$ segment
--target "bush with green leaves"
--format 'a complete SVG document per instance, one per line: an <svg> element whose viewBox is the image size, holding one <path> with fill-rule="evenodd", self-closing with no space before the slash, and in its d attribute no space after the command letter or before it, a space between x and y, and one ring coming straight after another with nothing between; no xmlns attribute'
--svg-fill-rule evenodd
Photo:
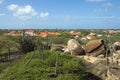
<svg viewBox="0 0 120 80"><path fill-rule="evenodd" d="M0 36L0 54L3 53L1 54L11 52L18 51L18 49L16 47L17 43L13 40L11 39L7 36Z"/></svg>
<svg viewBox="0 0 120 80"><path fill-rule="evenodd" d="M19 46L19 50L24 53L25 53L29 52L34 51L34 50L36 46L34 41L34 37L26 36L24 36L18 39Z"/></svg>
<svg viewBox="0 0 120 80"><path fill-rule="evenodd" d="M18 80L97 80L95 79L89 79L89 75L91 75L85 71L86 67L85 68L84 63L82 59L78 59L77 57L69 55L62 54L59 52L52 52L48 50L44 50L43 53L44 59L41 59L41 56L39 51L29 52L31 53L26 54L26 56L25 56L19 60L14 63L11 67L7 68L7 70L3 71L3 75L4 76L0 77L0 80L15 80L13 79ZM27 66L25 65L27 61L28 61L30 57L34 52L34 55L31 61Z"/></svg>

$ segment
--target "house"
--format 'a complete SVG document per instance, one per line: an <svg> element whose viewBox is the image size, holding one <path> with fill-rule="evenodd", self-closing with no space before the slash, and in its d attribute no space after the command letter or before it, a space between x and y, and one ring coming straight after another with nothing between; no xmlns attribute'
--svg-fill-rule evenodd
<svg viewBox="0 0 120 80"><path fill-rule="evenodd" d="M23 31L19 30L11 30L7 33L4 33L4 35L15 36L23 36Z"/></svg>
<svg viewBox="0 0 120 80"><path fill-rule="evenodd" d="M80 39L83 40L87 40L89 39L85 36L84 36Z"/></svg>
<svg viewBox="0 0 120 80"><path fill-rule="evenodd" d="M113 30L109 30L109 34L115 34L117 32Z"/></svg>
<svg viewBox="0 0 120 80"><path fill-rule="evenodd" d="M74 35L75 40L76 39L81 37L81 33L79 32L74 31L70 31L70 33L73 37Z"/></svg>
<svg viewBox="0 0 120 80"><path fill-rule="evenodd" d="M89 34L87 35L82 37L81 39L84 40L89 40L95 38L95 36L91 34Z"/></svg>
<svg viewBox="0 0 120 80"><path fill-rule="evenodd" d="M34 36L36 36L35 31L33 30L26 30L25 33L25 35Z"/></svg>
<svg viewBox="0 0 120 80"><path fill-rule="evenodd" d="M4 33L4 35L15 36L16 36L17 32L18 31L12 30L7 33Z"/></svg>
<svg viewBox="0 0 120 80"><path fill-rule="evenodd" d="M71 36L72 35L75 36L79 33L78 32L74 31L70 31Z"/></svg>
<svg viewBox="0 0 120 80"><path fill-rule="evenodd" d="M39 36L42 37L46 37L48 34L45 32L40 32Z"/></svg>
<svg viewBox="0 0 120 80"><path fill-rule="evenodd" d="M39 36L44 37L49 36L47 35L54 36L59 36L61 34L58 32L40 32Z"/></svg>
<svg viewBox="0 0 120 80"><path fill-rule="evenodd" d="M94 37L94 35L88 34L87 37L89 39L93 39Z"/></svg>
<svg viewBox="0 0 120 80"><path fill-rule="evenodd" d="M12 35L13 36L17 34L17 31L13 30L9 32L8 35Z"/></svg>
<svg viewBox="0 0 120 80"><path fill-rule="evenodd" d="M81 33L79 32L74 31L70 31L70 34L74 36L78 35L81 36Z"/></svg>
<svg viewBox="0 0 120 80"><path fill-rule="evenodd" d="M18 34L23 34L23 31L22 30L18 30Z"/></svg>
<svg viewBox="0 0 120 80"><path fill-rule="evenodd" d="M58 32L48 32L48 35L59 36L61 34Z"/></svg>

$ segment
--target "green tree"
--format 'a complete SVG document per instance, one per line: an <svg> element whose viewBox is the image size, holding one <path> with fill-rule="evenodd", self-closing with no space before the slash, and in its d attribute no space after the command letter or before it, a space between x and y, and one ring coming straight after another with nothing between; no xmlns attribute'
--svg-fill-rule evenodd
<svg viewBox="0 0 120 80"><path fill-rule="evenodd" d="M11 52L11 49L14 50L16 50L15 47L17 44L16 42L10 39L6 36L1 36L0 39L0 51L4 53L5 52ZM3 51L3 50L7 50L8 51ZM15 49L13 49L13 48L14 48Z"/></svg>
<svg viewBox="0 0 120 80"><path fill-rule="evenodd" d="M26 36L19 38L18 42L19 44L19 50L24 53L25 53L29 52L34 51L34 50L36 46L34 41L34 37Z"/></svg>

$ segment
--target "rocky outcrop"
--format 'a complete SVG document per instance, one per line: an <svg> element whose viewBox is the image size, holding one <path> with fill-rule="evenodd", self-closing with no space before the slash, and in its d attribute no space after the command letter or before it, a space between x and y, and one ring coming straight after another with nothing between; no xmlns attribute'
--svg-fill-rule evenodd
<svg viewBox="0 0 120 80"><path fill-rule="evenodd" d="M88 63L85 64L88 66L88 72L90 72L101 78L103 80L120 80L120 67L119 69L120 66L119 65L115 65L113 64L113 60L108 60L113 58L111 57L113 56L107 57L105 58L100 56L100 58L98 57L89 56L86 56L82 57L84 60L88 62Z"/></svg>
<svg viewBox="0 0 120 80"><path fill-rule="evenodd" d="M120 80L120 68L112 67L113 68L109 68L107 72L107 80Z"/></svg>
<svg viewBox="0 0 120 80"><path fill-rule="evenodd" d="M114 43L113 44L113 48L115 51L120 50L120 42L118 41Z"/></svg>
<svg viewBox="0 0 120 80"><path fill-rule="evenodd" d="M74 39L70 39L67 43L67 45L64 49L65 54L66 53L70 53L72 55L85 55L85 52L83 48L82 49L82 45L78 44L80 43L78 42Z"/></svg>
<svg viewBox="0 0 120 80"><path fill-rule="evenodd" d="M87 53L93 55L95 57L99 56L100 54L104 54L106 50L104 42L102 39L98 39L100 40L94 40L90 41L86 44L85 49Z"/></svg>
<svg viewBox="0 0 120 80"><path fill-rule="evenodd" d="M92 65L90 68L90 71L97 76L98 76L104 80L105 80L107 76L106 77L107 70L106 61L107 63L106 59L99 59L101 60L96 60Z"/></svg>

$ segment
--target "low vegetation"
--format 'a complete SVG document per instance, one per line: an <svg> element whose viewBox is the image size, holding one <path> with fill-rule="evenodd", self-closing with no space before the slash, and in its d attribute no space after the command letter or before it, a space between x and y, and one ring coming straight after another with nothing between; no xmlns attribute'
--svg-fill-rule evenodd
<svg viewBox="0 0 120 80"><path fill-rule="evenodd" d="M17 43L9 37L7 36L0 36L0 54L2 54L7 53L13 51L11 52L18 51L17 46L16 48Z"/></svg>
<svg viewBox="0 0 120 80"><path fill-rule="evenodd" d="M86 66L86 62L82 59L78 58L74 56L63 54L60 52L51 52L50 49L50 45L53 44L67 44L67 41L72 38L74 38L74 36L72 36L66 31L62 31L60 36L49 36L45 38L40 37L36 36L37 37L21 36L23 37L15 36L6 36L0 35L0 54L11 53L9 52L20 51L21 53L25 53L23 57L22 58L12 62L0 62L0 80L102 80L91 73L87 72L88 68L89 70L89 65L87 64ZM98 33L104 35L100 37L96 37L93 39L98 39L100 38L106 41L105 42L106 46L108 43L106 36L106 34L102 33L101 29L100 31L98 31L95 33L100 32ZM116 41L120 39L120 34L117 33L110 36L112 42ZM82 30L78 32L81 32L82 36L84 36L90 33L90 30ZM83 40L79 39L77 40L80 44L84 45L90 40ZM0 33L0 34L4 34L2 33ZM94 31L93 32L94 34Z"/></svg>
<svg viewBox="0 0 120 80"><path fill-rule="evenodd" d="M62 54L59 52L51 52L48 50L44 50L43 53L39 53L41 52L37 50L37 51L32 52L27 54L21 59L17 61L10 65L12 66L8 67L2 71L0 78L2 80L15 80L13 79L18 80L97 80L95 79L100 80L92 74L87 72L86 73L87 67L86 68L85 64L84 60L77 58L74 56L73 56ZM34 55L30 63L26 66L26 63L30 58L33 53ZM41 55L42 54L44 55Z"/></svg>

